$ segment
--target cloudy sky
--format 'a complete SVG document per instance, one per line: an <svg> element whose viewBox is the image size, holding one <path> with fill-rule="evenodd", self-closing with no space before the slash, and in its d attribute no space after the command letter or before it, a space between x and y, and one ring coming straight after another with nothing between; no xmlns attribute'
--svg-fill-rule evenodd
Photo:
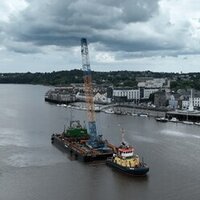
<svg viewBox="0 0 200 200"><path fill-rule="evenodd" d="M141 71L145 70L171 72L200 72L200 5L199 0L91 0L0 0L0 72L40 72L76 69L81 69L80 38L85 36L88 40L91 66L92 70L99 71L130 70L134 71L137 70Z"/></svg>

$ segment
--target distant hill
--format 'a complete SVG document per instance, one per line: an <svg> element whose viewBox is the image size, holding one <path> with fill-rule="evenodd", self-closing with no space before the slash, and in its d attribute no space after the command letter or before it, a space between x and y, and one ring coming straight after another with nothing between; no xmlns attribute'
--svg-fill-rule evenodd
<svg viewBox="0 0 200 200"><path fill-rule="evenodd" d="M111 85L116 86L133 87L137 86L137 81L141 79L146 77L159 78L167 78L171 80L171 88L175 90L180 89L194 88L195 89L200 90L200 73L190 73L186 74L172 73L154 72L148 71L122 71L100 72L96 72L92 71L92 78L94 83L98 84ZM31 72L23 73L2 73L0 76L0 83L7 83L28 84L39 84L46 85L63 86L68 85L72 83L83 83L83 74L82 70L75 69L68 71L61 71L46 73L29 73Z"/></svg>

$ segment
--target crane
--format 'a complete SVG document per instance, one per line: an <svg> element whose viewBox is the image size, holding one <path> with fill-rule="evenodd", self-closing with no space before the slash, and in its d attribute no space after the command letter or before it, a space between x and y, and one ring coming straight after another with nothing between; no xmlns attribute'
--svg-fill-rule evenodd
<svg viewBox="0 0 200 200"><path fill-rule="evenodd" d="M104 143L101 138L101 135L98 135L97 132L95 116L95 110L93 97L93 93L92 80L90 64L89 59L89 53L88 49L87 40L86 38L82 38L81 41L81 49L82 61L82 65L84 81L84 88L86 100L87 107L88 123L88 129L90 136L89 145L93 148L99 148L104 146Z"/></svg>

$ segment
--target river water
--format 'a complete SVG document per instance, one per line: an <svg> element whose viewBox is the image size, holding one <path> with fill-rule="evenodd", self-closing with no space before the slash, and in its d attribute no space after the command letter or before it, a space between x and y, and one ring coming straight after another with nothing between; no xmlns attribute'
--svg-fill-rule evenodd
<svg viewBox="0 0 200 200"><path fill-rule="evenodd" d="M0 85L0 200L86 200L90 199L101 200L126 200L130 199L139 200L200 200L200 191L199 187L200 181L200 127L182 124L166 123L162 123L156 122L154 118L148 118L129 116L121 116L103 113L97 113L97 126L99 133L103 134L104 138L117 145L121 140L120 131L121 127L125 129L125 139L135 147L136 151L146 162L151 167L147 177L131 177L122 174L108 167L102 163L93 163L87 164L79 162L60 151L50 143L51 134L57 132L62 132L65 124L66 126L71 118L75 120L85 121L87 116L85 111L73 110L44 102L44 94L49 88L44 86L26 85L6 85Z"/></svg>

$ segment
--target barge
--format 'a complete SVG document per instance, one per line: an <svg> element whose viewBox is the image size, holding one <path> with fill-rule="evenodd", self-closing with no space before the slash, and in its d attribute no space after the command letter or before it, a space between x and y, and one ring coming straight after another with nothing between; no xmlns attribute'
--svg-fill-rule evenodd
<svg viewBox="0 0 200 200"><path fill-rule="evenodd" d="M75 156L76 159L84 162L88 162L100 160L105 160L113 155L113 152L112 145L109 145L107 141L101 139L103 138L99 137L98 146L98 148L91 147L89 144L90 138L89 134L87 133L87 129L82 127L79 122L80 121L74 121L70 123L70 127L62 133L60 134L52 134L51 139L52 144L53 144L61 150L68 153L72 156Z"/></svg>

